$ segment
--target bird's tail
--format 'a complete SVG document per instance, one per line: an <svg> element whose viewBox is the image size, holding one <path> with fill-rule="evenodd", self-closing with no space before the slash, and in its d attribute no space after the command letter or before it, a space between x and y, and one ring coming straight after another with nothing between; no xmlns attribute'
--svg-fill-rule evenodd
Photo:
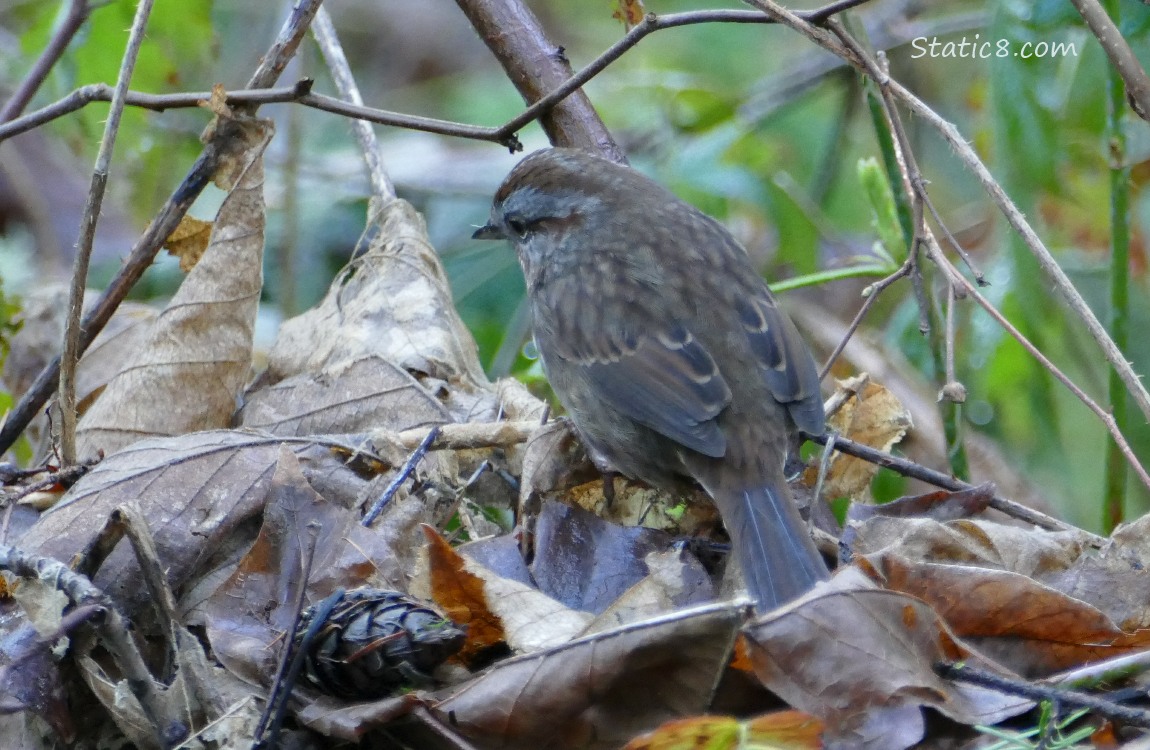
<svg viewBox="0 0 1150 750"><path fill-rule="evenodd" d="M759 609L773 609L798 597L813 588L816 583L829 577L828 568L811 539L806 527L784 484L782 487L770 485L743 491L716 488L712 493L731 539L734 559L738 560L747 586Z"/></svg>

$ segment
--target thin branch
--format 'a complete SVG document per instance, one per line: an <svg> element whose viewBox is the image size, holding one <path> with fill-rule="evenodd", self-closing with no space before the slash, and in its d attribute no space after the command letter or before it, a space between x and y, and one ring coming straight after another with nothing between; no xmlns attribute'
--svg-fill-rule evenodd
<svg viewBox="0 0 1150 750"><path fill-rule="evenodd" d="M311 29L338 90L344 100L355 106L363 107L363 98L355 81L327 9L321 7L312 25ZM373 194L386 201L396 198L394 187L382 162L378 141L372 127L363 119L357 118L351 123L367 166Z"/></svg>
<svg viewBox="0 0 1150 750"><path fill-rule="evenodd" d="M960 257L971 272L980 287L990 286L990 282L986 281L983 273L949 229L931 200L923 182L922 188L918 191L925 206L929 211L948 243Z"/></svg>
<svg viewBox="0 0 1150 750"><path fill-rule="evenodd" d="M1016 328L957 269L945 256L932 234L928 236L927 246L932 258L947 274L951 282L963 288L1003 329L1029 352L1038 362L1092 411L1102 422L1145 487L1150 488L1150 475L1141 464L1119 428L1112 414L1103 408L1081 389Z"/></svg>
<svg viewBox="0 0 1150 750"><path fill-rule="evenodd" d="M970 490L976 486L946 474L864 444L836 435L834 439L834 446L837 451L893 471L901 475L919 480L950 491ZM1055 531L1076 531L1093 539L1099 545L1106 541L1102 538L1089 533L1058 519L1011 500L996 495L988 502L991 507L1010 516L1044 529ZM807 439L824 446L831 439L828 434L817 436L806 435Z"/></svg>
<svg viewBox="0 0 1150 750"><path fill-rule="evenodd" d="M1097 0L1070 0L1101 45L1111 63L1124 81L1132 108L1143 120L1150 121L1150 78L1113 21Z"/></svg>
<svg viewBox="0 0 1150 750"><path fill-rule="evenodd" d="M911 273L913 266L913 258L908 256L907 260L895 272L867 287L865 291L866 299L848 328L845 334L838 343L821 370L819 376L820 381L826 377L867 314L882 292L899 280L906 277Z"/></svg>
<svg viewBox="0 0 1150 750"><path fill-rule="evenodd" d="M1099 696L1055 686L1050 686L1007 677L982 670L965 663L960 664L940 663L934 669L943 677L954 681L983 686L1005 694L1018 696L1038 701L1053 701L1078 708L1086 708L1090 711L1113 721L1150 729L1150 711L1126 706Z"/></svg>
<svg viewBox="0 0 1150 750"><path fill-rule="evenodd" d="M483 127L388 111L352 104L333 97L311 93L312 80L304 79L292 86L264 89L244 89L227 92L226 101L229 105L249 107L273 103L296 103L319 110L379 124L438 134L492 142L508 146L518 143L513 136L505 136L502 128ZM81 87L62 99L4 125L0 125L0 141L7 139L77 110L93 102L111 101L111 88L104 84L92 84ZM211 98L211 91L167 94L128 93L125 102L129 105L160 112L172 109L196 107Z"/></svg>
<svg viewBox="0 0 1150 750"><path fill-rule="evenodd" d="M208 142L183 181L176 189L135 245L126 262L84 319L81 326L80 353L84 351L103 328L126 295L147 269L164 242L211 179L221 158L229 151L231 141L225 128L219 128L216 137ZM60 368L61 359L58 355L44 367L16 406L10 411L0 431L0 453L7 451L54 391ZM281 70L295 50L321 0L299 0L253 79L263 84L268 78L266 71ZM256 104L236 107L245 113L255 112Z"/></svg>
<svg viewBox="0 0 1150 750"><path fill-rule="evenodd" d="M933 126L951 146L964 164L971 170L1011 225L1022 238L1072 310L1085 324L1107 360L1115 369L1146 419L1150 420L1150 395L1129 362L1118 348L1094 313L1037 235L1024 216L998 183L974 150L953 125L942 118L909 91L892 79L889 84L892 93L917 115Z"/></svg>
<svg viewBox="0 0 1150 750"><path fill-rule="evenodd" d="M83 213L71 280L68 309L65 324L59 386L59 403L61 415L60 454L63 465L70 466L77 463L76 446L76 430L77 422L75 382L76 369L81 352L80 341L80 323L90 258L107 183L113 151L125 105L125 98L139 53L154 0L139 0L118 74L110 108L93 171L88 196Z"/></svg>
<svg viewBox="0 0 1150 750"><path fill-rule="evenodd" d="M498 143L514 150L521 148L516 137L517 132L573 93L648 35L659 30L706 23L745 23L770 24L776 22L759 12L747 10L717 10L678 13L661 16L649 15L618 42L577 73L571 76L516 117L497 127L485 127L378 109L320 94L311 93L310 82L301 82L294 87L255 89L250 88L227 92L227 103L231 105L256 105L272 103L294 103L339 115L384 125L455 137ZM111 89L105 84L92 84L79 88L63 99L0 127L0 142L95 102L110 101ZM126 104L156 111L199 106L200 102L210 100L211 92L191 92L159 95L140 92L128 92ZM819 22L849 7L861 5L868 0L849 0L798 14L811 22Z"/></svg>
<svg viewBox="0 0 1150 750"><path fill-rule="evenodd" d="M91 13L91 7L87 0L71 0L66 15L53 34L46 47L0 111L0 123L6 123L19 115L26 107L61 57L69 44Z"/></svg>
<svg viewBox="0 0 1150 750"><path fill-rule="evenodd" d="M179 739L167 735L180 727L179 717L170 716L164 700L128 630L127 624L107 595L92 584L89 579L70 570L61 562L7 545L0 545L0 567L26 579L40 580L46 585L64 592L75 607L93 605L103 610L103 620L97 626L101 640L125 679L129 688L138 700L161 745L166 748Z"/></svg>

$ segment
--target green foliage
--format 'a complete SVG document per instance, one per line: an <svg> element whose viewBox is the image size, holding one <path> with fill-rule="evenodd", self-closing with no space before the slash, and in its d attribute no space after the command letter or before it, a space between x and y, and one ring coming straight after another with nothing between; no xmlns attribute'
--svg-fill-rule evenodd
<svg viewBox="0 0 1150 750"><path fill-rule="evenodd" d="M139 207L139 219L148 220L158 204L158 196L170 190L173 168L180 172L199 152L198 133L208 119L203 113L164 114L162 122L156 115L131 106L125 110L117 140L115 167L119 178L110 184L130 190L129 204ZM178 3L158 3L153 8L130 88L152 94L186 90L191 82L206 90L202 76L192 75L214 59L214 29L211 16L212 0L189 0ZM38 102L61 98L81 86L96 83L115 84L137 3L132 0L114 0L98 5L46 82ZM55 121L50 127L87 161L94 158L109 107L106 103L94 103L65 118ZM37 3L24 16L28 26L20 34L20 44L28 60L32 60L44 49L66 4ZM172 128L174 122L186 123L184 128Z"/></svg>
<svg viewBox="0 0 1150 750"><path fill-rule="evenodd" d="M872 210L872 224L879 238L879 242L875 246L875 253L892 265L896 258L903 259L906 254L906 243L899 220L893 193L885 174L873 157L858 161L857 169L860 183Z"/></svg>
<svg viewBox="0 0 1150 750"><path fill-rule="evenodd" d="M1090 744L1082 744L1091 737L1096 728L1087 724L1072 730L1072 725L1076 724L1089 713L1086 709L1081 709L1061 718L1055 714L1049 700L1041 703L1038 723L1034 728L1023 731L1012 731L986 726L976 726L977 730L986 735L998 738L998 742L985 746L984 750L1036 750L1040 748L1048 750L1066 750L1085 749L1094 746Z"/></svg>

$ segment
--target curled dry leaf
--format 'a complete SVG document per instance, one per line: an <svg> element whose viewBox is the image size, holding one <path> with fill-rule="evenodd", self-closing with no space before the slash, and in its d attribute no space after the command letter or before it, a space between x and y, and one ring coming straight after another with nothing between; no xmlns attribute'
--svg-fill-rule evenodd
<svg viewBox="0 0 1150 750"><path fill-rule="evenodd" d="M757 620L744 629L754 670L763 684L794 707L818 717L827 723L827 747L897 750L920 741L924 729L921 707L930 706L958 722L991 724L1028 709L1031 703L972 686L950 683L934 674L934 663L966 659L976 663L987 663L955 637L925 602L894 592L878 590L858 573L848 569L795 603Z"/></svg>
<svg viewBox="0 0 1150 750"><path fill-rule="evenodd" d="M265 219L262 152L270 137L271 125L264 121L250 120L234 125L244 145L244 167L240 181L221 206L208 249L155 322L146 340L134 356L125 359L119 372L80 421L76 437L79 455L91 457L102 451L107 455L148 436L169 436L228 426L251 366L253 329L261 290Z"/></svg>
<svg viewBox="0 0 1150 750"><path fill-rule="evenodd" d="M272 478L284 439L227 430L142 441L106 459L75 484L53 510L43 515L17 543L25 549L66 561L88 547L103 522L115 508L127 502L138 502L155 541L171 587L177 594L196 579L237 558L250 546L255 530L248 523L261 515ZM350 495L345 502L350 506L365 480L357 479L345 460L323 445L306 441L288 443L304 462L306 472L326 488L325 495L337 497L341 489ZM126 541L121 542L94 578L94 582L132 612L146 602L138 565Z"/></svg>
<svg viewBox="0 0 1150 750"><path fill-rule="evenodd" d="M897 398L883 386L868 381L860 392L845 400L841 408L829 418L830 427L846 438L885 451L901 440L913 425L910 414ZM829 498L846 497L858 501L870 498L870 484L879 466L836 452L825 480L824 493Z"/></svg>
<svg viewBox="0 0 1150 750"><path fill-rule="evenodd" d="M650 529L612 524L584 510L557 502L546 502L536 526L535 557L530 568L541 591L572 608L598 614L618 599L623 593L648 575L645 559L648 553L668 548L672 540L667 534Z"/></svg>
<svg viewBox="0 0 1150 750"><path fill-rule="evenodd" d="M679 611L670 615L592 635L538 653L507 660L461 686L446 692L432 710L440 719L480 746L513 750L538 748L600 750L616 749L630 739L665 722L705 711L730 656L736 632L745 615L741 607L720 604Z"/></svg>
<svg viewBox="0 0 1150 750"><path fill-rule="evenodd" d="M986 655L1027 677L1041 677L1091 661L1105 659L1150 646L1150 629L1125 633L1099 609L1019 574L993 569L906 561L894 556L883 556L879 572L888 588L908 593L929 603L955 632Z"/></svg>
<svg viewBox="0 0 1150 750"><path fill-rule="evenodd" d="M663 615L679 607L701 604L715 599L715 589L709 574L692 554L683 549L671 549L666 551L648 553L644 560L648 575L626 590L583 631L585 635Z"/></svg>
<svg viewBox="0 0 1150 750"><path fill-rule="evenodd" d="M242 409L240 419L243 426L265 430L278 435L306 435L364 433L374 430L399 431L445 424L449 419L446 409L406 371L377 356L365 356L358 359L334 364L318 374L301 373L254 392Z"/></svg>
<svg viewBox="0 0 1150 750"><path fill-rule="evenodd" d="M517 420L522 416L507 411L525 399L500 404L498 393L487 380L479 363L475 341L455 310L447 280L427 234L423 219L408 202L396 199L372 210L372 224L365 234L372 237L371 245L332 285L322 303L283 324L269 357L267 380L271 384L300 373L320 373L338 364L374 355L415 376L426 391L445 406L454 421L494 421L502 412Z"/></svg>

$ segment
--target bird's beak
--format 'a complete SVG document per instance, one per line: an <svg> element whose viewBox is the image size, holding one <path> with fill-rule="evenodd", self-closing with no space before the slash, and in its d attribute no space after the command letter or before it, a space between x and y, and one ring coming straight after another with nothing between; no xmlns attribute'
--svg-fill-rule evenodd
<svg viewBox="0 0 1150 750"><path fill-rule="evenodd" d="M475 231L472 236L472 239L483 240L505 239L505 235L502 229L490 222Z"/></svg>

